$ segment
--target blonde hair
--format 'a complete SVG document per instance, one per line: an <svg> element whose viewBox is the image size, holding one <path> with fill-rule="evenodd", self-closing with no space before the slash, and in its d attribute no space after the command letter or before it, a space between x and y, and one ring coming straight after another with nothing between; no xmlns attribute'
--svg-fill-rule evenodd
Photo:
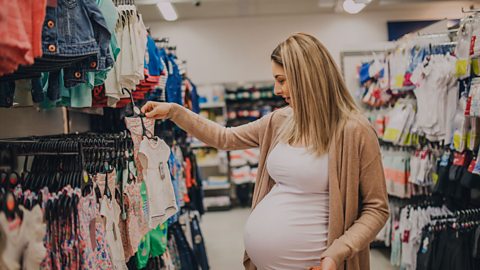
<svg viewBox="0 0 480 270"><path fill-rule="evenodd" d="M280 138L284 143L305 145L311 151L319 155L327 152L335 131L339 128L341 122L351 113L359 111L349 92L336 64L328 51L320 41L309 34L298 33L291 36L276 47L271 56L272 61L280 65L284 68L293 108L293 113L282 128Z"/></svg>

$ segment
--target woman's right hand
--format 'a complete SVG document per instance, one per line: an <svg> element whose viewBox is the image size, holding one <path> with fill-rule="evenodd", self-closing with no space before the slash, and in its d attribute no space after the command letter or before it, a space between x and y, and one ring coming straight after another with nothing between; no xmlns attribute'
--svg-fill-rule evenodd
<svg viewBox="0 0 480 270"><path fill-rule="evenodd" d="M166 119L169 113L172 108L172 104L170 103L149 101L141 108L141 112L144 113L147 118L159 119L161 120Z"/></svg>

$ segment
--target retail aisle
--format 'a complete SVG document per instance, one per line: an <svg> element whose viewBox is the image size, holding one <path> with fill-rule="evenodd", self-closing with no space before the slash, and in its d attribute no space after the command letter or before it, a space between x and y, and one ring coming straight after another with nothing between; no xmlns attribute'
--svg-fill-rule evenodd
<svg viewBox="0 0 480 270"><path fill-rule="evenodd" d="M230 211L214 212L208 212L203 216L202 228L206 244L209 261L212 270L222 270L226 269L235 270L243 270L242 263L244 246L243 241L243 236L244 226L250 212L250 209L235 209ZM390 265L387 253L377 250L373 250L371 254L371 270L385 270L396 269Z"/></svg>

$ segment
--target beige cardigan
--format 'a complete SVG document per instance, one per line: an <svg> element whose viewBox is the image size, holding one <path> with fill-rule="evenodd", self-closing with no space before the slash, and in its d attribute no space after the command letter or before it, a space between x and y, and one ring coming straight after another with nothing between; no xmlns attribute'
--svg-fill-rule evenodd
<svg viewBox="0 0 480 270"><path fill-rule="evenodd" d="M362 115L355 113L344 120L329 149L329 201L330 211L328 233L328 248L320 257L330 257L334 259L339 269L356 270L363 270L370 269L369 262L369 245L386 222L389 213L386 186L377 136L370 124ZM265 163L269 153L279 141L279 129L286 118L292 112L291 108L285 108L274 112L254 122L237 127L225 128L194 113L178 105L174 105L169 114L169 118L186 131L207 144L219 149L232 150L260 147L260 154L258 172L253 198L252 210L263 199L273 186L274 182L268 174ZM246 253L244 263L245 269L250 270L256 269Z"/></svg>

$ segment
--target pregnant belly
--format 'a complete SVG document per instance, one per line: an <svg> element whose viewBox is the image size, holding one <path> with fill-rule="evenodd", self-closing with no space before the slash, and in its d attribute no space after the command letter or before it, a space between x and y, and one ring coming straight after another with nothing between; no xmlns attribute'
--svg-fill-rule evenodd
<svg viewBox="0 0 480 270"><path fill-rule="evenodd" d="M272 190L253 211L246 224L244 238L246 250L253 263L260 269L304 269L319 264L321 253L326 249L328 233L328 194L304 194L288 192L286 188L277 185Z"/></svg>

